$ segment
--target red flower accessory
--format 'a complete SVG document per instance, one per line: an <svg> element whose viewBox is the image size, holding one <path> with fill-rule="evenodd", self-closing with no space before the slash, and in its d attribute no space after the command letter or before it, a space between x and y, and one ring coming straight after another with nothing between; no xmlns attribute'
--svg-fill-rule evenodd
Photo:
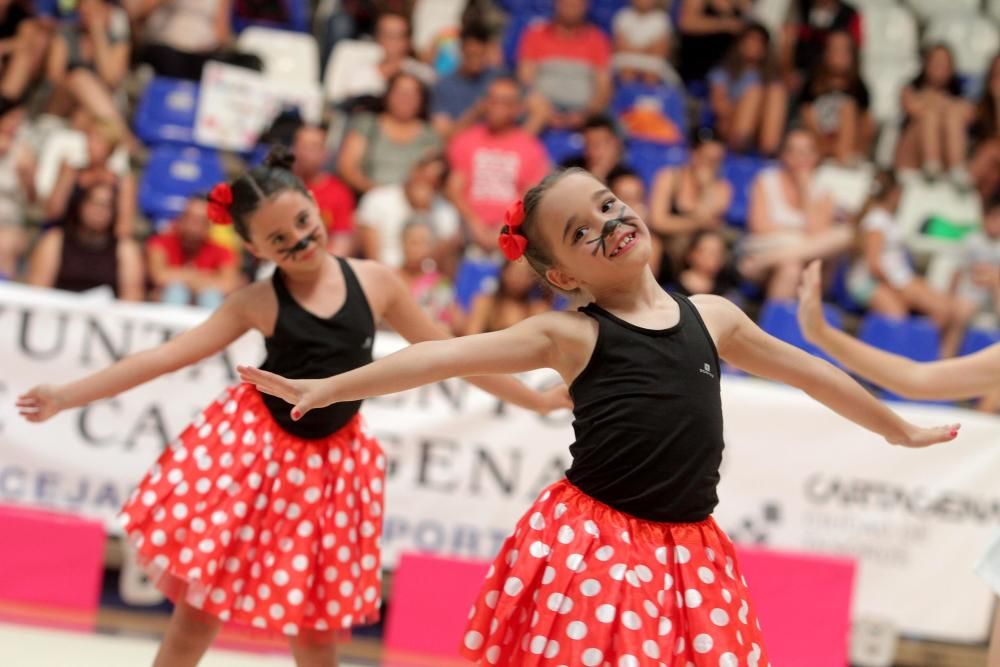
<svg viewBox="0 0 1000 667"><path fill-rule="evenodd" d="M227 225L232 223L232 217L230 213L229 208L233 200L231 188L227 183L218 183L210 192L208 198L208 216L211 221L216 224Z"/></svg>
<svg viewBox="0 0 1000 667"><path fill-rule="evenodd" d="M528 245L528 239L519 232L525 216L523 206L523 201L520 199L507 210L505 217L506 223L501 230L499 241L499 247L508 261L515 261L524 255Z"/></svg>

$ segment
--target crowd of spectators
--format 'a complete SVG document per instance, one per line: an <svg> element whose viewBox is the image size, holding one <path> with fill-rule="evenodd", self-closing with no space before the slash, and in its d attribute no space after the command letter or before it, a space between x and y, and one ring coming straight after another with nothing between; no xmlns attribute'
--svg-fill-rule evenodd
<svg viewBox="0 0 1000 667"><path fill-rule="evenodd" d="M789 0L787 17L767 23L752 0L552 0L550 13L527 19L518 0L469 0L452 37L417 49L411 21L419 1L344 0L312 21L323 62L344 43L359 39L378 46L379 59L354 71L318 124L297 120L283 138L296 154L295 172L306 183L331 231L331 252L377 260L397 269L424 307L457 334L490 331L567 302L533 281L523 263L503 263L496 238L507 207L553 167L584 166L641 215L654 232L653 270L665 286L689 294L724 294L753 309L765 300L794 300L800 270L813 258L827 259L830 296L859 315L869 312L897 318L924 314L939 328L942 355L956 354L969 324L997 311L1000 290L1000 56L985 64L979 77L960 71L946 43L927 44L916 73L899 91L897 123L878 122L864 68L865 15L845 0ZM137 188L147 150L131 124L136 100L151 75L198 81L212 59L259 70L260 55L235 49L236 26L259 19L281 23L283 4L233 0L87 0L52 3L0 0L0 278L79 292L104 285L121 298L213 307L258 270L236 243L210 226L203 196L193 195L174 220L159 225L139 212ZM982 215L952 249L947 277L923 275L930 259L912 254L899 214L908 189L943 186L977 202ZM53 128L72 129L85 139L78 156L65 156L43 188L38 174ZM865 175L861 205L847 206L819 172L828 168ZM681 99L680 117L648 104L657 99ZM884 158L875 149L889 130L899 135ZM749 178L734 176L741 159L758 165ZM681 159L658 159L657 141L665 152L682 145ZM469 265L486 278L464 290ZM618 104L628 91L640 91L631 104Z"/></svg>

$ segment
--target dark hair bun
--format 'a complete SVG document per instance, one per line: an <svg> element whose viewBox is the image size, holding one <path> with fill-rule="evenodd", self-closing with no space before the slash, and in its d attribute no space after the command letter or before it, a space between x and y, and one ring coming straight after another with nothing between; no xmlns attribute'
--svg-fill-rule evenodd
<svg viewBox="0 0 1000 667"><path fill-rule="evenodd" d="M270 150L265 158L263 163L265 167L290 170L295 161L295 156L289 149L281 145L275 145Z"/></svg>

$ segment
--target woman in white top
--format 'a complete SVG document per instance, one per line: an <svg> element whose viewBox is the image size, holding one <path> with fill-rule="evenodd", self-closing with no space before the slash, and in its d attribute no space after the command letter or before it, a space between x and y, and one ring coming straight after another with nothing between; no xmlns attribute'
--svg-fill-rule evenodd
<svg viewBox="0 0 1000 667"><path fill-rule="evenodd" d="M832 257L845 251L850 245L853 235L846 225L835 225L833 200L828 192L816 187L815 178L819 155L816 139L808 130L796 129L787 134L780 156L780 166L760 172L752 188L748 221L749 236L743 250L746 255L740 269L749 277L766 282L767 297L771 299L790 300L794 298L798 279L805 262L811 259Z"/></svg>
<svg viewBox="0 0 1000 667"><path fill-rule="evenodd" d="M873 182L871 197L860 214L859 253L848 275L847 286L851 297L859 304L873 312L901 319L914 312L929 316L941 330L941 356L946 359L957 353L968 321L975 311L975 306L968 301L933 288L913 270L902 232L894 217L903 191L890 170L877 175Z"/></svg>

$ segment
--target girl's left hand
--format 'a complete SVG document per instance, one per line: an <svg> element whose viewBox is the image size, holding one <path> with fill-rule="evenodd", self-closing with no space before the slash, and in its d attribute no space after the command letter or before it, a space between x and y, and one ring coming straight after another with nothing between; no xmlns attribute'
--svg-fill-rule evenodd
<svg viewBox="0 0 1000 667"><path fill-rule="evenodd" d="M258 368L246 366L238 366L237 370L242 381L254 385L260 392L280 398L292 405L291 415L293 420L297 421L310 410L327 406L334 402L328 395L327 379L308 379L292 380Z"/></svg>
<svg viewBox="0 0 1000 667"><path fill-rule="evenodd" d="M954 440L957 436L961 425L956 423L951 425L928 428L921 428L907 423L901 438L886 438L890 444L911 448L921 448Z"/></svg>
<svg viewBox="0 0 1000 667"><path fill-rule="evenodd" d="M546 415L551 412L562 409L573 410L573 403L569 393L568 387L564 384L560 384L545 391L540 392L540 402L536 410L540 415Z"/></svg>

